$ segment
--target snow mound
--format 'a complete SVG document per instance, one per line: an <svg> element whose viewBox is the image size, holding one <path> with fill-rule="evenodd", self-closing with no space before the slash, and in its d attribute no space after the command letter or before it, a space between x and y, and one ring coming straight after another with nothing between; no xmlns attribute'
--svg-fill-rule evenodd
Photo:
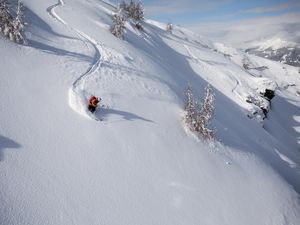
<svg viewBox="0 0 300 225"><path fill-rule="evenodd" d="M88 118L91 118L91 114L88 109L89 96L88 98L86 95L87 94L83 92L85 91L76 91L72 88L70 88L68 94L69 100L69 104L72 109L76 112Z"/></svg>

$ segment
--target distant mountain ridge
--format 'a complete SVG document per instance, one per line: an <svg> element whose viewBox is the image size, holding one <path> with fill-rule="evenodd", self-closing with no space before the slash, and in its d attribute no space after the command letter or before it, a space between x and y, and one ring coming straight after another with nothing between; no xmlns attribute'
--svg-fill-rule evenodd
<svg viewBox="0 0 300 225"><path fill-rule="evenodd" d="M299 59L300 37L300 26L299 21L300 15L299 11L294 13L290 13L269 17L262 17L238 21L224 22L201 23L190 26L190 28L213 41L226 44L228 46L234 47L255 55L272 60L299 67L300 66Z"/></svg>
<svg viewBox="0 0 300 225"><path fill-rule="evenodd" d="M300 67L300 44L294 42L290 42L283 40L279 38L274 38L258 42L253 42L251 45L254 47L247 48L245 51L249 53L275 61L294 66Z"/></svg>

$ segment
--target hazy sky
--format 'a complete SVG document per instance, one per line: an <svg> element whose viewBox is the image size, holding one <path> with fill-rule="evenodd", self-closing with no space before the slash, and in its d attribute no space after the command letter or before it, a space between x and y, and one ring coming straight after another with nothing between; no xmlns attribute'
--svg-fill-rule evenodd
<svg viewBox="0 0 300 225"><path fill-rule="evenodd" d="M280 15L285 13L298 12L300 11L300 0L289 0L291 1L283 0L144 0L143 3L145 7L146 17L155 19L161 21L166 22L170 21L174 23L183 25L194 24L200 22L236 21L244 19L256 18L264 16L273 16Z"/></svg>
<svg viewBox="0 0 300 225"><path fill-rule="evenodd" d="M145 10L146 18L157 20L163 22L170 22L174 24L181 25L208 37L213 40L222 42L236 47L240 47L244 44L256 40L266 38L283 38L289 41L300 43L300 0L210 0L142 0Z"/></svg>

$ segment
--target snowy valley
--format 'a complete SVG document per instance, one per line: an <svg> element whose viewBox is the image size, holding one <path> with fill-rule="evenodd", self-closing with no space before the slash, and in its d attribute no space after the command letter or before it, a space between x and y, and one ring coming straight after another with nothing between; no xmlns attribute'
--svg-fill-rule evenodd
<svg viewBox="0 0 300 225"><path fill-rule="evenodd" d="M25 10L27 45L18 45L1 37L0 42L0 218L0 225L80 224L95 225L101 224L114 225L131 224L194 225L198 224L213 225L300 225L300 75L297 67L286 65L246 53L219 43L214 43L184 28L176 26L170 31L166 31L166 24L147 19L141 23L143 30L138 30L131 22L127 22L123 40L111 35L112 15L119 9L109 1L91 0L24 0ZM206 141L189 131L183 121L185 98L184 94L188 85L192 86L195 96L201 98L208 83L215 93L215 112L212 123L216 133L214 141ZM101 106L93 115L87 110L90 95L102 97ZM266 89L275 91L275 96L270 102L264 95Z"/></svg>

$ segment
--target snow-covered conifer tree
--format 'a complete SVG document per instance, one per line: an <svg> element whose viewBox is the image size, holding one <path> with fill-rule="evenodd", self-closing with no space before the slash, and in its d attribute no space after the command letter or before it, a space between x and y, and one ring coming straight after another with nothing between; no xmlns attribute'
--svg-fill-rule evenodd
<svg viewBox="0 0 300 225"><path fill-rule="evenodd" d="M0 30L3 34L4 36L17 43L24 44L26 43L25 37L23 32L24 30L24 26L23 17L24 7L21 1L18 1L17 9L16 11L16 15L14 18L10 12L7 2L7 0L0 0Z"/></svg>
<svg viewBox="0 0 300 225"><path fill-rule="evenodd" d="M25 44L26 42L24 35L24 24L23 19L24 7L21 1L19 1L18 4L16 14L16 16L12 22L12 28L13 26L12 34L12 38L15 42Z"/></svg>
<svg viewBox="0 0 300 225"><path fill-rule="evenodd" d="M13 19L12 15L11 15L7 1L8 0L0 0L0 30L6 37L6 34L4 32L8 30L9 25Z"/></svg>
<svg viewBox="0 0 300 225"><path fill-rule="evenodd" d="M143 28L141 22L142 21L144 20L144 10L141 2L140 2L132 0L128 3L126 1L122 1L119 5L119 9L124 12L125 18L126 16L125 20L130 19L131 19L134 24L134 25L138 30L143 31Z"/></svg>
<svg viewBox="0 0 300 225"><path fill-rule="evenodd" d="M195 132L196 130L200 135L206 139L213 139L214 137L214 131L210 126L211 120L213 116L215 108L214 103L215 98L211 87L209 84L205 89L205 95L200 108L197 114L197 124L195 128Z"/></svg>
<svg viewBox="0 0 300 225"><path fill-rule="evenodd" d="M172 32L173 30L173 24L171 23L167 23L166 28L166 29L168 32Z"/></svg>
<svg viewBox="0 0 300 225"><path fill-rule="evenodd" d="M197 115L196 106L193 95L193 92L191 86L188 86L185 93L185 106L184 108L186 113L184 119L185 123L189 126L192 131L194 131L194 126L196 123L196 119Z"/></svg>
<svg viewBox="0 0 300 225"><path fill-rule="evenodd" d="M144 20L144 10L142 5L141 2L136 2L130 1L134 3L133 4L131 8L130 9L130 14L133 19L139 22L143 20Z"/></svg>
<svg viewBox="0 0 300 225"><path fill-rule="evenodd" d="M111 31L113 35L114 35L118 38L123 38L125 27L125 19L122 15L118 14L114 14L112 17L114 24Z"/></svg>
<svg viewBox="0 0 300 225"><path fill-rule="evenodd" d="M194 99L192 90L190 86L187 89L185 93L186 99L185 109L186 113L184 119L185 123L187 124L191 131L195 131L197 133L202 137L205 139L212 140L214 137L215 131L211 128L210 127L210 123L215 109L214 104L214 95L210 86L208 85L205 89L205 95L203 100L201 104L198 104Z"/></svg>
<svg viewBox="0 0 300 225"><path fill-rule="evenodd" d="M127 17L132 19L136 21L136 22L140 22L140 21L144 20L144 10L141 2L137 2L137 1L132 0L128 3L124 2L126 1L121 2L119 6L120 8L121 9L127 13Z"/></svg>

